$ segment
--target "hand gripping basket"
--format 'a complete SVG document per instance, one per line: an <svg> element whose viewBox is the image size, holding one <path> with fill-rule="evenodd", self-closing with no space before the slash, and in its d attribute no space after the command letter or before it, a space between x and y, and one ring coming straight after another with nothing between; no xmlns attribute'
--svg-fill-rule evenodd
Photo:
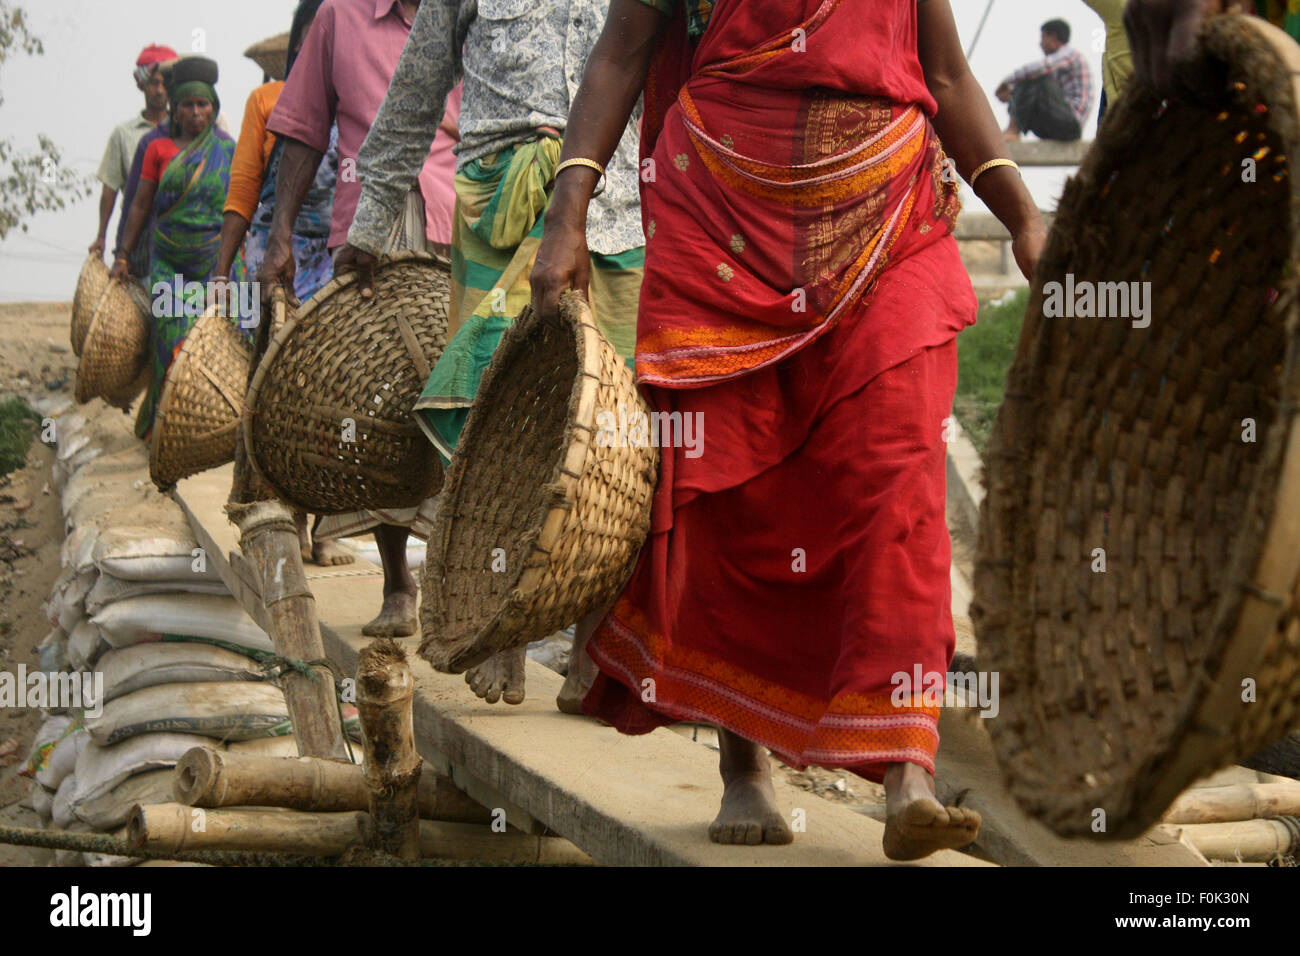
<svg viewBox="0 0 1300 956"><path fill-rule="evenodd" d="M649 411L636 389L631 371L594 325L586 302L577 294L565 294L557 321L544 321L527 308L505 334L484 377L451 465L427 551L420 611L423 637L420 652L438 670L458 673L505 649L538 639L568 625L617 596L626 581L647 534L659 462L658 448L600 440L599 415Z"/></svg>
<svg viewBox="0 0 1300 956"><path fill-rule="evenodd" d="M184 478L233 461L237 433L252 360L252 346L236 324L220 308L212 307L194 324L167 373L150 439L150 474L156 486L165 491Z"/></svg>
<svg viewBox="0 0 1300 956"><path fill-rule="evenodd" d="M1064 193L1031 293L1027 316L991 442L972 609L982 669L999 673L1000 714L989 722L993 744L1012 793L1024 808L1062 834L1123 838L1142 832L1193 780L1269 745L1300 721L1300 435L1295 416L1300 393L1300 278L1300 187L1288 164L1300 151L1295 75L1300 71L1300 46L1254 17L1211 20L1201 38L1206 58L1199 72L1222 80L1218 98L1196 105L1132 89L1106 117L1095 145ZM1121 287L1100 283L1150 283L1149 326L1132 305L1122 317L1081 317L1124 311Z"/></svg>
<svg viewBox="0 0 1300 956"><path fill-rule="evenodd" d="M440 459L413 419L413 407L446 343L450 290L447 268L427 254L407 252L382 260L374 272L374 298L362 300L354 272L331 280L275 334L248 387L243 429L251 463L286 503L315 514L335 514L356 510L413 507L438 491L443 480Z"/></svg>
<svg viewBox="0 0 1300 956"><path fill-rule="evenodd" d="M80 272L74 294L71 317L70 342L75 355L80 357L95 307L109 282L109 269L99 255L91 254L87 259Z"/></svg>
<svg viewBox="0 0 1300 956"><path fill-rule="evenodd" d="M114 405L126 405L143 391L148 381L150 330L149 300L144 288L133 279L107 282L95 304L82 347L75 386L75 396L78 403L84 403L101 396Z"/></svg>

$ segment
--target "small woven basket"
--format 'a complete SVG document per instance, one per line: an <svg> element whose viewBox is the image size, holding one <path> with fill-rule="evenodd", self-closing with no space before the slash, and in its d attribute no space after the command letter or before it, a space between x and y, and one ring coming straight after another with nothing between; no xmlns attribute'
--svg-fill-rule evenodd
<svg viewBox="0 0 1300 956"><path fill-rule="evenodd" d="M82 348L75 386L75 396L78 403L84 403L101 396L117 406L130 401L144 389L137 387L148 382L150 328L148 295L134 279L108 282L96 303Z"/></svg>
<svg viewBox="0 0 1300 956"><path fill-rule="evenodd" d="M257 42L245 50L243 55L256 63L261 70L273 80L282 81L286 78L290 33L282 33Z"/></svg>
<svg viewBox="0 0 1300 956"><path fill-rule="evenodd" d="M443 482L440 459L413 419L413 408L446 344L450 290L448 270L438 259L409 251L380 261L373 274L374 298L362 300L355 271L330 281L275 333L247 391L243 438L254 468L291 506L316 514L335 514L357 510L413 507L437 492Z"/></svg>
<svg viewBox="0 0 1300 956"><path fill-rule="evenodd" d="M600 439L600 413L649 413L628 367L594 325L586 302L577 294L565 294L557 321L544 321L527 308L505 334L483 379L451 464L427 551L420 612L423 636L420 653L438 670L455 674L505 649L538 639L572 623L616 597L627 580L649 529L651 504L658 475L659 449Z"/></svg>
<svg viewBox="0 0 1300 956"><path fill-rule="evenodd" d="M80 356L95 308L110 280L109 269L100 256L92 254L87 259L80 272L73 298L70 334L70 343L75 356Z"/></svg>
<svg viewBox="0 0 1300 956"><path fill-rule="evenodd" d="M182 479L234 460L236 437L253 354L252 347L235 323L217 307L209 308L189 332L165 378L150 439L150 475L160 490L166 491Z"/></svg>
<svg viewBox="0 0 1300 956"><path fill-rule="evenodd" d="M1201 776L1265 747L1300 722L1300 435L1295 416L1300 395L1300 189L1287 160L1300 154L1296 86L1300 49L1280 31L1255 18L1223 17L1206 24L1200 75L1221 79L1222 95L1198 106L1133 89L1109 112L1091 152L1067 187L1035 279L1023 330L988 453L973 607L982 670L998 673L1000 714L989 722L994 748L1017 801L1061 834L1124 838L1143 832L1181 791ZM1120 317L1077 317L1090 312L1124 312L1120 287L1101 283L1128 283L1129 300L1149 303Z"/></svg>

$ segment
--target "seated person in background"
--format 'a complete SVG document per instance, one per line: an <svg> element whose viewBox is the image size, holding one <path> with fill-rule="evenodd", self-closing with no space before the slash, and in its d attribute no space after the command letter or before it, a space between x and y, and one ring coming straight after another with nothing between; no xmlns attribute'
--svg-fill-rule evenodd
<svg viewBox="0 0 1300 956"><path fill-rule="evenodd" d="M1007 141L1018 140L1022 132L1032 133L1045 140L1075 141L1081 138L1083 124L1091 102L1092 88L1090 69L1082 53L1069 45L1070 27L1064 20L1052 20L1042 25L1040 46L1045 54L1044 59L1023 66L1005 79L996 91L998 99L1009 104L1011 119L1005 133Z"/></svg>

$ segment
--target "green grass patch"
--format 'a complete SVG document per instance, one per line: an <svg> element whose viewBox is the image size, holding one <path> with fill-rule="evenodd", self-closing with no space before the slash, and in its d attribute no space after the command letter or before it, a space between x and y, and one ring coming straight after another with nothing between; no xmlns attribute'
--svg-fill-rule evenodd
<svg viewBox="0 0 1300 956"><path fill-rule="evenodd" d="M976 324L958 335L959 374L953 411L968 437L980 454L984 456L998 408L1002 400L1006 377L1015 354L1029 294L1027 287L1008 297L1003 297L999 304L988 302L981 305Z"/></svg>
<svg viewBox="0 0 1300 956"><path fill-rule="evenodd" d="M0 477L6 476L25 464L29 447L41 424L41 417L19 398L12 396L0 401Z"/></svg>

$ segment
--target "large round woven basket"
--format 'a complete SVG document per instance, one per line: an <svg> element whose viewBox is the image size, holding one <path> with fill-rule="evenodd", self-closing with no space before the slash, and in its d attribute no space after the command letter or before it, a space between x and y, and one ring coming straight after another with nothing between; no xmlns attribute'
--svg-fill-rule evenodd
<svg viewBox="0 0 1300 956"><path fill-rule="evenodd" d="M281 81L285 79L290 36L287 32L267 38L252 45L244 51L244 56L251 59L273 80Z"/></svg>
<svg viewBox="0 0 1300 956"><path fill-rule="evenodd" d="M75 386L75 397L80 404L102 396L118 405L128 402L142 391L138 386L147 382L148 353L150 337L148 295L134 279L108 282L96 303L82 348Z"/></svg>
<svg viewBox="0 0 1300 956"><path fill-rule="evenodd" d="M252 359L252 347L235 323L216 307L210 308L194 325L168 370L161 393L155 423L150 436L150 474L156 486L165 491L184 478L234 460L237 433Z"/></svg>
<svg viewBox="0 0 1300 956"><path fill-rule="evenodd" d="M1131 90L1108 115L1078 175L1068 184L1032 289L1025 323L988 453L973 609L982 669L999 674L1000 714L989 723L996 753L1015 799L1061 834L1124 838L1145 830L1183 789L1201 776L1265 747L1300 722L1300 433L1295 418L1300 392L1300 275L1300 189L1287 160L1300 154L1295 75L1300 69L1300 47L1262 20L1225 16L1206 25L1200 74L1221 80L1220 94L1198 105Z"/></svg>
<svg viewBox="0 0 1300 956"><path fill-rule="evenodd" d="M75 356L80 356L95 308L109 282L109 269L100 256L93 254L87 258L80 272L74 294L71 318L70 341Z"/></svg>
<svg viewBox="0 0 1300 956"><path fill-rule="evenodd" d="M649 410L636 389L632 373L592 321L586 302L577 294L565 294L557 321L544 321L527 308L505 334L483 379L451 464L427 551L420 611L423 639L419 652L437 669L455 674L501 651L545 636L572 623L616 597L629 576L649 529L650 509L658 474L659 452L651 443L610 441L607 416L628 421Z"/></svg>
<svg viewBox="0 0 1300 956"><path fill-rule="evenodd" d="M374 271L374 297L362 300L354 272L334 279L303 305L274 337L256 370L246 398L245 443L254 467L288 504L319 515L359 510L413 507L439 490L443 472L436 452L413 420L413 407L446 343L450 290L447 266L429 255L407 252L381 261Z"/></svg>

